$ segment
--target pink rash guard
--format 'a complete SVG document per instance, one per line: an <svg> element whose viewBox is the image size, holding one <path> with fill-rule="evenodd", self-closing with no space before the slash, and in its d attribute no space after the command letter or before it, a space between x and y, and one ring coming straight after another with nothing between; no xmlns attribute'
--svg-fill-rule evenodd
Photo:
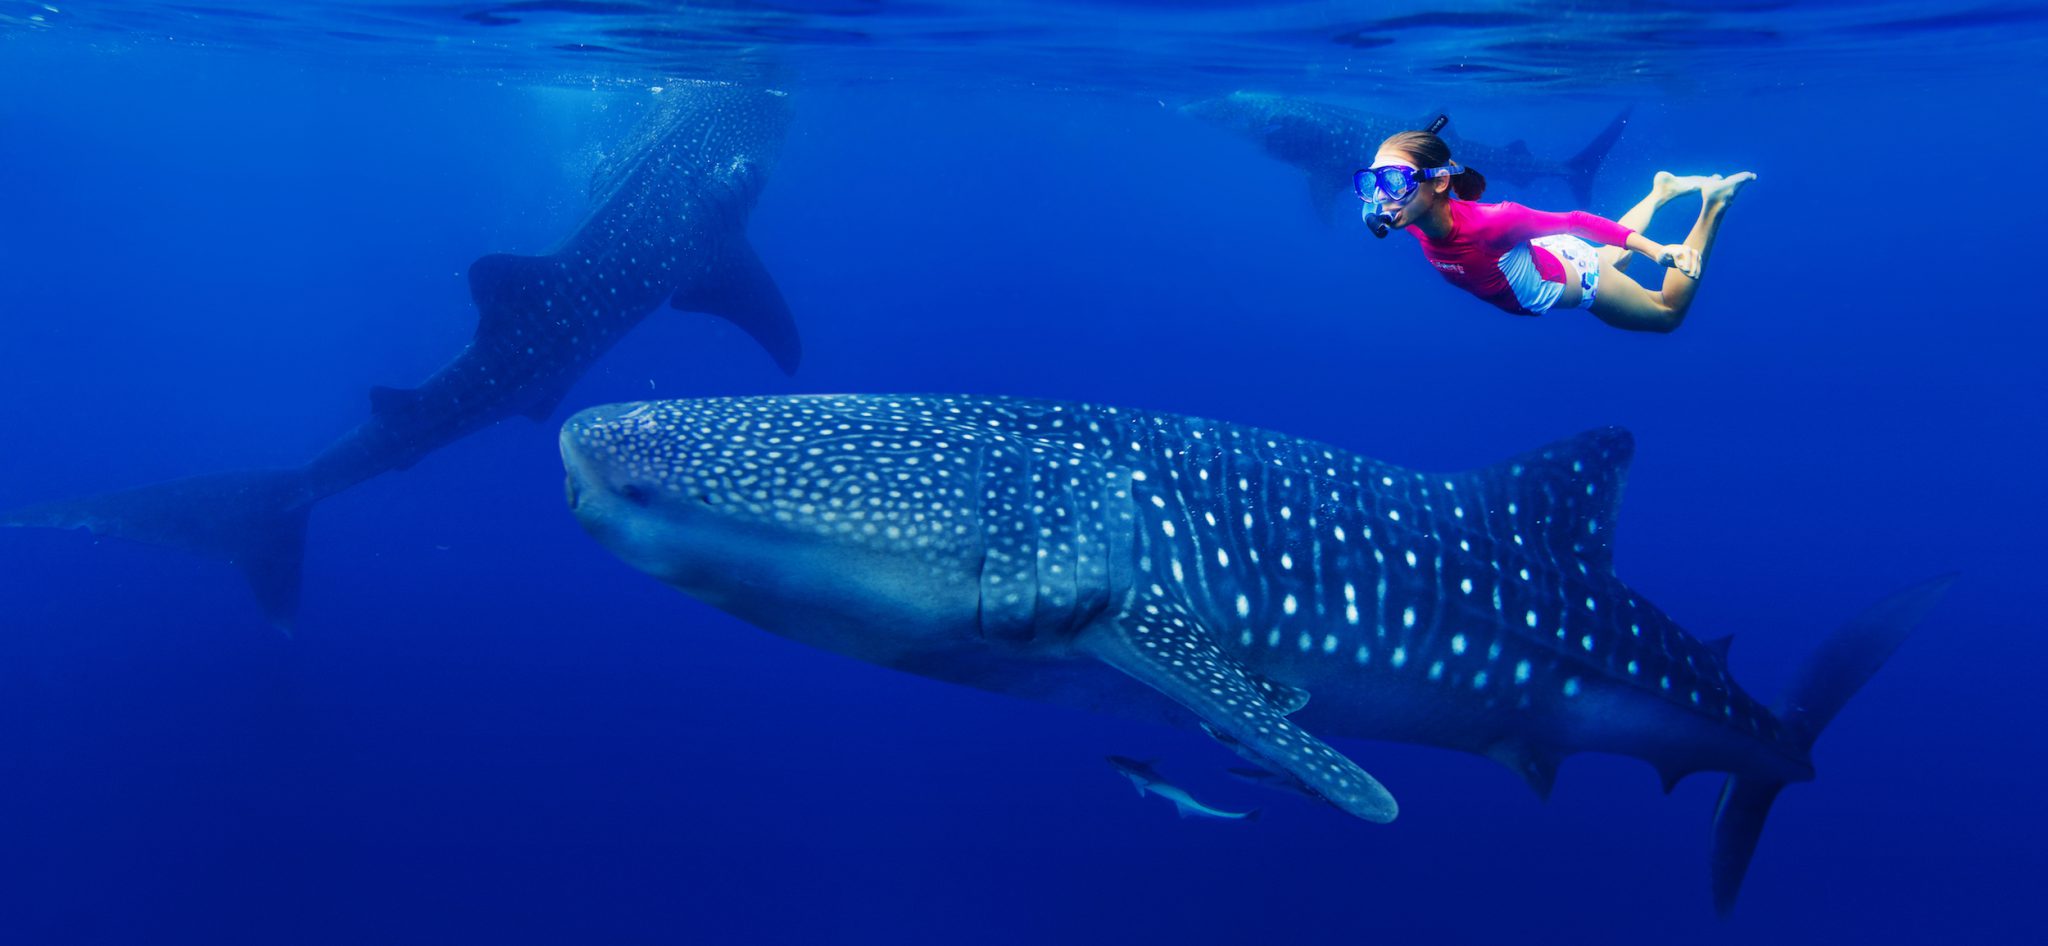
<svg viewBox="0 0 2048 946"><path fill-rule="evenodd" d="M1579 211L1556 213L1540 211L1510 202L1484 204L1455 199L1448 203L1452 221L1451 235L1439 242L1411 225L1427 259L1449 282L1512 314L1537 315L1523 307L1502 271L1502 259L1517 246L1537 237L1565 234L1612 246L1624 246L1631 230L1605 218ZM1552 253L1541 247L1530 247L1530 255L1543 281L1565 282L1564 266Z"/></svg>

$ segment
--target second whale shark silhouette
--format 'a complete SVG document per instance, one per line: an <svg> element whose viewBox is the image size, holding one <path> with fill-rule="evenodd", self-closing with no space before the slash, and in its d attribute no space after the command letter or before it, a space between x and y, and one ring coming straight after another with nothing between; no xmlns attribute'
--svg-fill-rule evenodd
<svg viewBox="0 0 2048 946"><path fill-rule="evenodd" d="M591 182L592 211L554 251L539 256L489 255L474 261L467 276L479 320L473 339L451 362L413 389L372 388L370 417L300 468L207 474L106 494L19 508L0 514L0 525L72 528L190 550L227 560L244 571L268 619L288 629L297 610L304 539L309 510L319 500L385 472L407 468L429 453L510 416L545 420L591 364L662 304L728 318L762 345L784 372L794 372L802 355L799 336L780 292L745 237L745 225L785 135L791 111L782 92L704 82L672 84L629 140L598 165Z"/></svg>
<svg viewBox="0 0 2048 946"><path fill-rule="evenodd" d="M1181 112L1254 140L1271 156L1305 171L1314 208L1328 220L1341 195L1351 193L1353 171L1369 164L1380 143L1396 133L1428 127L1430 116L1400 118L1295 97L1238 91L1226 97L1198 101L1181 107ZM1590 204L1592 184L1604 159L1624 131L1629 113L1623 110L1579 154L1562 161L1539 158L1520 139L1498 147L1459 137L1453 128L1441 133L1462 165L1484 172L1488 177L1521 185L1543 178L1562 178L1580 205Z"/></svg>

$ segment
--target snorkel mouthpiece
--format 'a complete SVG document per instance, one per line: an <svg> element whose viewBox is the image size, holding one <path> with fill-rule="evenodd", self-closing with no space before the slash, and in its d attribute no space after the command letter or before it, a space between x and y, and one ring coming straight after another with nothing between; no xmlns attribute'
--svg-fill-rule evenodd
<svg viewBox="0 0 2048 946"><path fill-rule="evenodd" d="M1393 225L1394 215L1386 211L1379 201L1369 201L1364 204L1361 211L1361 218L1376 238L1385 238L1390 232Z"/></svg>

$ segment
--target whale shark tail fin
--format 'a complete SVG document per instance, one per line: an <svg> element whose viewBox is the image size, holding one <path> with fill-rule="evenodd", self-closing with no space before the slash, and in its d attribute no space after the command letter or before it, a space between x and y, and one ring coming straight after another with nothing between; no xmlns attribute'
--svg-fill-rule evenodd
<svg viewBox="0 0 2048 946"><path fill-rule="evenodd" d="M1809 748L1820 732L1891 655L1934 606L1957 576L1950 574L1928 580L1879 602L1840 628L1822 644L1787 691L1779 709L1780 720L1803 748ZM1714 907L1724 916L1731 912L1770 808L1785 782L1733 775L1725 783L1715 811L1711 861Z"/></svg>
<svg viewBox="0 0 2048 946"><path fill-rule="evenodd" d="M1604 160L1625 129L1631 110L1625 108L1591 143L1566 162L1566 180L1579 204L1585 206L1591 203L1593 182Z"/></svg>
<svg viewBox="0 0 2048 946"><path fill-rule="evenodd" d="M197 476L87 497L28 506L0 513L0 527L84 528L92 533L187 550L230 562L243 570L268 620L288 633L298 605L305 530L313 500L300 470L230 472Z"/></svg>
<svg viewBox="0 0 2048 946"><path fill-rule="evenodd" d="M744 235L734 234L703 279L684 285L672 296L671 305L678 310L702 312L718 316L738 326L766 350L784 374L794 374L802 358L802 346L795 322L777 285Z"/></svg>

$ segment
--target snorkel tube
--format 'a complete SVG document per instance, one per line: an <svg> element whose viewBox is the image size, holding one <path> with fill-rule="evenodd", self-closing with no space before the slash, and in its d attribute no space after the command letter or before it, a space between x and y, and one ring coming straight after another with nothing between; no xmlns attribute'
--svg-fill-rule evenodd
<svg viewBox="0 0 2048 946"><path fill-rule="evenodd" d="M1366 200L1361 212L1361 219L1376 238L1385 238L1393 228L1394 214L1388 211L1375 194L1373 199ZM1447 115L1439 114L1424 130L1430 134L1437 134L1447 125L1449 120Z"/></svg>
<svg viewBox="0 0 2048 946"><path fill-rule="evenodd" d="M1384 238L1391 232L1394 216L1385 210L1377 199L1365 203L1361 213L1362 220L1376 238Z"/></svg>

